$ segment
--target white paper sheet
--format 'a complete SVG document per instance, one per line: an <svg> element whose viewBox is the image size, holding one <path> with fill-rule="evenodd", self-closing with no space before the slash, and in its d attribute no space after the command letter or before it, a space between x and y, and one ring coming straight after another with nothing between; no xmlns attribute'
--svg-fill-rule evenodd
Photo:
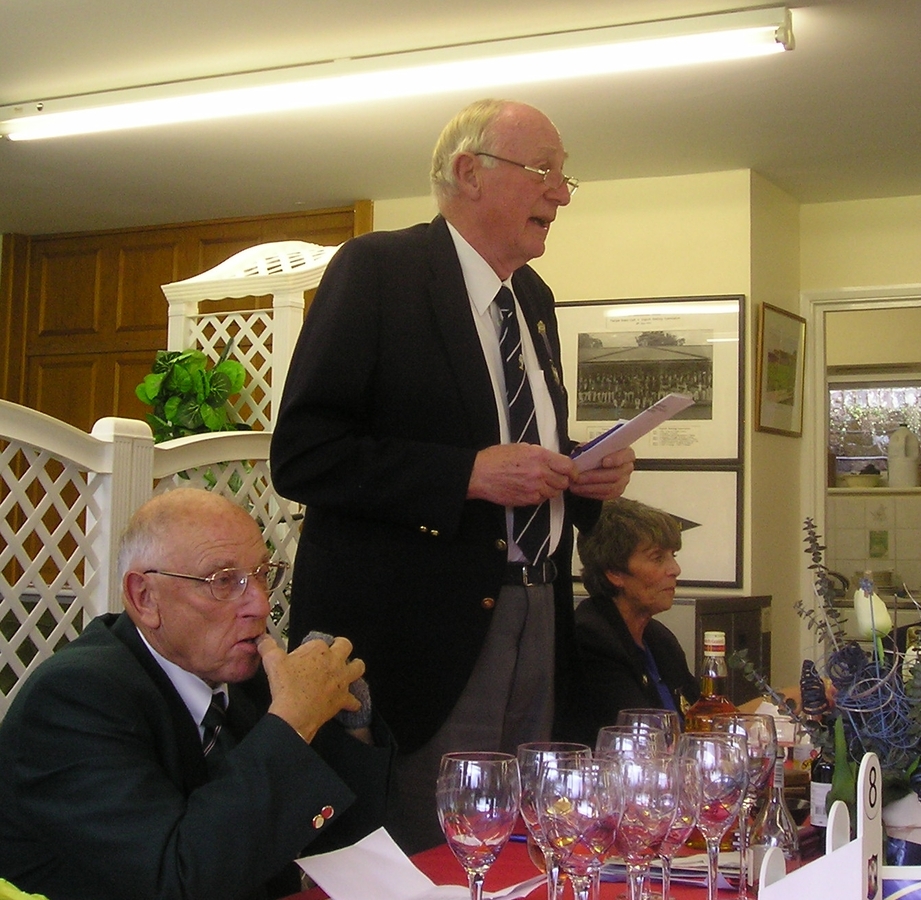
<svg viewBox="0 0 921 900"><path fill-rule="evenodd" d="M396 844L385 829L380 828L354 845L327 853L301 858L296 863L334 900L367 900L371 896L377 900L469 900L469 889L464 885L436 885L418 869ZM542 875L500 891L484 892L484 896L496 900L513 900L525 897L546 880Z"/></svg>

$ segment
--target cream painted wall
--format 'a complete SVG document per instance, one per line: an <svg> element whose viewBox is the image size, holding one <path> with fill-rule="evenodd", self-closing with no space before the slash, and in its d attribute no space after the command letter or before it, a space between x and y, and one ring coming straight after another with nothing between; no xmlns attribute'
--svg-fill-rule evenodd
<svg viewBox="0 0 921 900"><path fill-rule="evenodd" d="M588 183L581 186L568 207L561 209L548 237L546 254L531 264L551 286L559 301L590 299L749 293L749 172L741 170L712 174ZM387 230L431 219L436 209L430 197L375 201L374 229Z"/></svg>
<svg viewBox="0 0 921 900"><path fill-rule="evenodd" d="M917 364L921 361L921 305L914 307L880 310L840 310L827 313L825 327L826 366L844 365Z"/></svg>
<svg viewBox="0 0 921 900"><path fill-rule="evenodd" d="M798 684L806 629L793 608L800 591L800 582L808 562L802 551L800 488L800 459L803 448L803 439L749 429L750 444L746 459L746 534L751 535L751 576L752 594L772 594L772 681L779 687ZM762 302L797 313L799 305L799 206L795 200L759 175L752 174L751 292L753 313L750 321L746 384L756 385L758 316ZM754 387L746 391L747 421L754 423Z"/></svg>
<svg viewBox="0 0 921 900"><path fill-rule="evenodd" d="M804 292L848 287L889 286L921 283L921 196L804 205L801 209L801 281Z"/></svg>

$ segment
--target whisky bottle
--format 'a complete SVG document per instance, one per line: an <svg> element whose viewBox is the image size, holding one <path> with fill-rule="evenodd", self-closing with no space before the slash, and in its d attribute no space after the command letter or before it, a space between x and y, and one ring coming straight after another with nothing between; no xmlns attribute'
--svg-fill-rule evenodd
<svg viewBox="0 0 921 900"><path fill-rule="evenodd" d="M703 659L700 676L700 698L686 711L684 731L711 731L713 719L716 715L737 712L737 708L726 696L728 677L728 671L725 656L726 648L725 633L720 631L707 631L704 635Z"/></svg>

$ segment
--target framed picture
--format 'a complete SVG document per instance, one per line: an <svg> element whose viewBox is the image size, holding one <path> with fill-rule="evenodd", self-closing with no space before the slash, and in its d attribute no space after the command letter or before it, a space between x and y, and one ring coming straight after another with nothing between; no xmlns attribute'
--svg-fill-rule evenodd
<svg viewBox="0 0 921 900"><path fill-rule="evenodd" d="M677 558L682 570L678 580L678 585L708 587L733 588L742 587L742 499L740 471L736 470L682 470L636 470L632 475L624 496L668 512L678 520L682 530L682 547Z"/></svg>
<svg viewBox="0 0 921 900"><path fill-rule="evenodd" d="M801 317L766 303L761 303L759 320L755 428L761 431L799 437L802 433L806 320Z"/></svg>
<svg viewBox="0 0 921 900"><path fill-rule="evenodd" d="M555 306L561 341L563 376L569 395L569 435L578 442L590 440L622 420L631 418L670 392L692 395L695 403L633 444L639 458L665 460L738 460L740 455L743 355L743 298L739 296L667 298L642 300L597 300L560 303Z"/></svg>

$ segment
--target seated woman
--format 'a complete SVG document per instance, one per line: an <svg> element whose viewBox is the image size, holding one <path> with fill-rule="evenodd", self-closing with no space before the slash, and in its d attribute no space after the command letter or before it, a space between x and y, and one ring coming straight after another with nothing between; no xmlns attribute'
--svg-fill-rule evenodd
<svg viewBox="0 0 921 900"><path fill-rule="evenodd" d="M577 719L580 739L592 745L601 726L614 724L620 709L646 707L673 709L681 713L699 697L699 688L675 634L652 617L672 607L680 568L675 555L681 547L681 534L677 521L665 512L625 498L607 502L593 530L578 536L578 550L583 566L582 579L590 595L576 608L576 641L584 682Z"/></svg>

